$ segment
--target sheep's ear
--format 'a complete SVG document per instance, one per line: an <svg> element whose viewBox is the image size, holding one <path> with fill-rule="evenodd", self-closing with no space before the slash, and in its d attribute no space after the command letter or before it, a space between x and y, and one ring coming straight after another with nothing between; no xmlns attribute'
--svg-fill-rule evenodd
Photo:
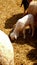
<svg viewBox="0 0 37 65"><path fill-rule="evenodd" d="M15 34L15 39L17 39L17 36Z"/></svg>

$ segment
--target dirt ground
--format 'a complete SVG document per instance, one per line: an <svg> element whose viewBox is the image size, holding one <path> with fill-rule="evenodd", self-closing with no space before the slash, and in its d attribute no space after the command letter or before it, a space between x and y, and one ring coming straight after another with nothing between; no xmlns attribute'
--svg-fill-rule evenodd
<svg viewBox="0 0 37 65"><path fill-rule="evenodd" d="M23 37L21 36L16 40L12 41L12 43L14 50L14 55L15 65L37 65L37 30L36 32L37 28L35 31L36 31L34 37L32 38L33 37L28 37L25 39L21 38ZM24 13L24 9L23 6L21 7L20 8L21 0L0 0L0 30L4 31L8 36L13 29L13 25L17 22L18 19L24 16L23 11Z"/></svg>

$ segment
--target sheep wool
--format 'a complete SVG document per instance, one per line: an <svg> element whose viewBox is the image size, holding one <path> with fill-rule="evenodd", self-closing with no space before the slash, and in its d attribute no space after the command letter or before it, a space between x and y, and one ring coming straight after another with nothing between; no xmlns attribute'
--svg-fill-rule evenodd
<svg viewBox="0 0 37 65"><path fill-rule="evenodd" d="M13 46L12 46L8 36L2 31L0 29L0 65L14 65L14 55Z"/></svg>
<svg viewBox="0 0 37 65"><path fill-rule="evenodd" d="M18 20L15 27L13 31L10 35L10 37L12 40L17 39L18 35L19 37L19 32L21 32L21 30L24 36L25 39L25 27L29 25L30 23L32 30L32 36L34 31L33 32L34 28L34 25L33 27L34 21L34 16L31 14L29 14L23 17Z"/></svg>
<svg viewBox="0 0 37 65"><path fill-rule="evenodd" d="M36 15L37 13L37 1L31 1L28 8L28 13L31 14Z"/></svg>

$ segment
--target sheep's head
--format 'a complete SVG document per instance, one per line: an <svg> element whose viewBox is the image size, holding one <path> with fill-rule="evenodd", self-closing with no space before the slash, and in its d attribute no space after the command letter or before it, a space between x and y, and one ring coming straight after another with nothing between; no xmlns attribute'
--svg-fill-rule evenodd
<svg viewBox="0 0 37 65"><path fill-rule="evenodd" d="M17 39L17 36L13 31L10 35L11 40Z"/></svg>

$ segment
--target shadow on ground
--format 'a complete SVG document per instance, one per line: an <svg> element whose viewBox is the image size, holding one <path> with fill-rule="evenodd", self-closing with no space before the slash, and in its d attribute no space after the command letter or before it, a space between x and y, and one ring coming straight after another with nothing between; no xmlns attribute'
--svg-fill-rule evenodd
<svg viewBox="0 0 37 65"><path fill-rule="evenodd" d="M36 61L37 59L37 29L35 29L35 32L33 37L32 38L30 33L30 36L27 30L26 33L26 37L27 38L23 39L23 35L20 35L20 37L18 37L18 39L11 42L15 42L14 43L22 45L25 44L29 45L35 48L35 49L30 50L27 55L27 58L32 61ZM37 65L37 63L32 64L35 65Z"/></svg>
<svg viewBox="0 0 37 65"><path fill-rule="evenodd" d="M25 15L22 13L21 14L17 14L12 16L11 18L7 19L5 23L5 27L6 29L10 29L14 27L13 26L17 21L19 19Z"/></svg>
<svg viewBox="0 0 37 65"><path fill-rule="evenodd" d="M23 34L20 34L18 38L17 39L17 40L12 41L11 39L11 41L16 43L19 44L21 43L22 45L27 43L29 45L35 47L33 48L37 48L37 29L35 27L35 32L33 37L31 37L32 31L29 33L29 29L25 31L27 32L25 34L26 34L26 38L24 40L23 35ZM11 33L13 30L10 32Z"/></svg>
<svg viewBox="0 0 37 65"><path fill-rule="evenodd" d="M37 60L37 49L33 49L30 51L29 52L27 55L27 57L30 58L28 59L33 61Z"/></svg>
<svg viewBox="0 0 37 65"><path fill-rule="evenodd" d="M35 49L30 50L27 55L27 58L32 61L37 61L37 29L35 29L35 32L33 38L30 39L28 44L35 48ZM35 65L37 65L37 63L32 64Z"/></svg>
<svg viewBox="0 0 37 65"><path fill-rule="evenodd" d="M37 62L33 64L33 65L37 65Z"/></svg>

